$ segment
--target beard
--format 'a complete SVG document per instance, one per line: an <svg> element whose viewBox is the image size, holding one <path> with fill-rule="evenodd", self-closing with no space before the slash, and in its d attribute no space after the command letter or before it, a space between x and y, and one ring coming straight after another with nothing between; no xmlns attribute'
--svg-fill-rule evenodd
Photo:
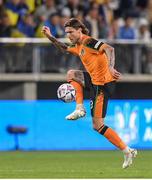
<svg viewBox="0 0 152 180"><path fill-rule="evenodd" d="M79 38L71 40L70 40L73 44L77 44L79 42Z"/></svg>

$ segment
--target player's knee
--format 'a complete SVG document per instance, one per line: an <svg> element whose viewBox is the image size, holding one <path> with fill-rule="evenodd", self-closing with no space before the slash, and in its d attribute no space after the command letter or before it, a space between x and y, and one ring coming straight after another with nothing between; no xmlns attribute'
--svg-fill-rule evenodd
<svg viewBox="0 0 152 180"><path fill-rule="evenodd" d="M93 129L98 132L99 132L101 127L104 126L104 122L102 118L93 118Z"/></svg>
<svg viewBox="0 0 152 180"><path fill-rule="evenodd" d="M67 82L71 81L70 80L74 79L75 75L75 70L69 70L67 73Z"/></svg>
<svg viewBox="0 0 152 180"><path fill-rule="evenodd" d="M93 125L93 129L96 131L98 131L98 127L94 124Z"/></svg>
<svg viewBox="0 0 152 180"><path fill-rule="evenodd" d="M104 126L104 124L99 125L101 126L97 125L94 124L93 127L94 130L98 132L100 132L99 129L100 131L100 127Z"/></svg>

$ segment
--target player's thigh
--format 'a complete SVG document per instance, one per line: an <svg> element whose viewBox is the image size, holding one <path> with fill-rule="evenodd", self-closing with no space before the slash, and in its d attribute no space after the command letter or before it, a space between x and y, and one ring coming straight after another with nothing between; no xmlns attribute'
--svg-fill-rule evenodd
<svg viewBox="0 0 152 180"><path fill-rule="evenodd" d="M72 70L74 69L70 70L67 72L67 80L69 83L72 79L73 80L83 85L84 87L84 78L83 71L79 70Z"/></svg>
<svg viewBox="0 0 152 180"><path fill-rule="evenodd" d="M100 118L104 119L106 115L107 109L108 99L108 95L104 91L102 86L93 86L92 90L91 91L91 100L90 104L91 110L91 114L93 119L102 119ZM96 124L96 121L95 122Z"/></svg>
<svg viewBox="0 0 152 180"><path fill-rule="evenodd" d="M91 91L91 90L93 87L93 85L91 81L91 78L88 72L83 72L84 80L84 86L85 90L89 91L90 93Z"/></svg>

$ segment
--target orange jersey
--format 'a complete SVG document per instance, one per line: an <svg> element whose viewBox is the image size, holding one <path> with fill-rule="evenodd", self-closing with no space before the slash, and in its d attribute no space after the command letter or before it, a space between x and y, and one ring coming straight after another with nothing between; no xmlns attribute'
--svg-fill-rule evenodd
<svg viewBox="0 0 152 180"><path fill-rule="evenodd" d="M98 41L94 39L89 36L83 35L82 42L81 44L78 44L68 47L68 52L70 52L75 55L79 56L88 73L89 73L93 84L98 85L104 85L104 84L115 80L112 76L109 70L109 67L108 58L105 52L106 51L102 51L102 46L103 48L105 44L100 41ZM100 52L99 50L100 48Z"/></svg>

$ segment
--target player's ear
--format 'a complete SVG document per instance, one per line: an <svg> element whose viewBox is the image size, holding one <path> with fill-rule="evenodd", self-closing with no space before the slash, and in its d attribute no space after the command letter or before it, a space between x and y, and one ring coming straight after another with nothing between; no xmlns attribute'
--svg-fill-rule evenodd
<svg viewBox="0 0 152 180"><path fill-rule="evenodd" d="M82 32L82 28L79 28L78 31L81 32Z"/></svg>

